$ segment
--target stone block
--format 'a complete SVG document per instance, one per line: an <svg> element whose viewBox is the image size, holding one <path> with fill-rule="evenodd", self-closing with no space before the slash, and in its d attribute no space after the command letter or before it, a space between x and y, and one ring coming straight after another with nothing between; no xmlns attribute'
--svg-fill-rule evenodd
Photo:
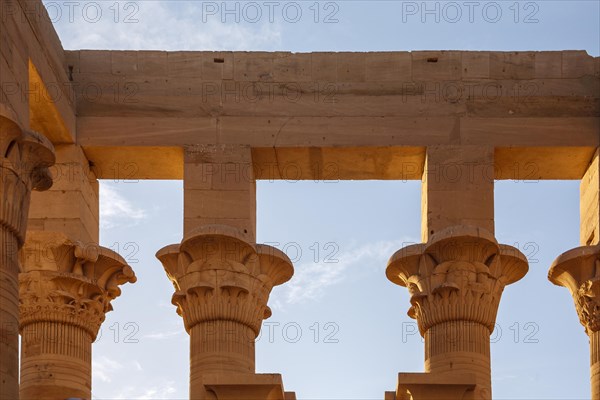
<svg viewBox="0 0 600 400"><path fill-rule="evenodd" d="M494 52L490 54L490 78L495 79L511 79L520 80L533 79L535 76L535 52Z"/></svg>
<svg viewBox="0 0 600 400"><path fill-rule="evenodd" d="M535 55L535 77L540 79L555 78L562 78L562 52L536 52Z"/></svg>
<svg viewBox="0 0 600 400"><path fill-rule="evenodd" d="M488 79L490 76L490 52L464 52L462 55L462 79Z"/></svg>
<svg viewBox="0 0 600 400"><path fill-rule="evenodd" d="M462 53L457 51L418 51L412 53L412 72L413 80L418 81L451 81L460 80L462 75Z"/></svg>
<svg viewBox="0 0 600 400"><path fill-rule="evenodd" d="M562 78L580 78L586 76L595 76L596 70L595 59L587 54L585 51L562 51Z"/></svg>
<svg viewBox="0 0 600 400"><path fill-rule="evenodd" d="M398 53L396 52L391 52L387 53L367 53L365 63L366 70L365 74L366 81L374 82L377 81L393 81L410 82L412 79L412 61L411 54L407 52Z"/></svg>

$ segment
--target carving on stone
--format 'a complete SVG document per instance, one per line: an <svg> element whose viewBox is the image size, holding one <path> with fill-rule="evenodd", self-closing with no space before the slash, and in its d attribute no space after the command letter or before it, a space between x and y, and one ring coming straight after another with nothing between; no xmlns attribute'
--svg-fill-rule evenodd
<svg viewBox="0 0 600 400"><path fill-rule="evenodd" d="M500 299L505 286L521 279L528 272L528 264L524 255L515 248L497 243L492 234L484 230L473 227L464 226L449 228L432 236L428 243L408 246L395 253L388 263L386 274L389 280L408 289L411 295L411 306L407 315L417 320L422 336L431 326L450 321L472 321L483 325L493 331Z"/></svg>
<svg viewBox="0 0 600 400"><path fill-rule="evenodd" d="M270 246L253 244L248 241L248 235L233 227L221 225L203 225L188 233L180 244L167 246L157 252L156 256L161 262L175 289L172 300L184 322L185 329L190 334L190 398L197 399L238 398L262 398L270 392L283 394L283 388L279 378L279 383L268 382L273 388L266 388L263 374L255 374L255 339L260 331L262 321L271 316L271 310L267 304L272 288L289 280L293 274L293 265L284 253ZM269 393L268 398L280 398Z"/></svg>
<svg viewBox="0 0 600 400"><path fill-rule="evenodd" d="M23 246L28 219L31 190L47 190L52 184L48 168L55 163L54 146L43 136L34 132L22 131L16 122L18 118L11 108L0 102L0 236L1 246L0 257L2 261L0 265L0 302L1 306L0 319L1 332L0 339L0 383L0 398L18 398L19 389L18 372L18 336L12 331L18 324L18 287L18 251Z"/></svg>
<svg viewBox="0 0 600 400"><path fill-rule="evenodd" d="M94 339L107 312L112 311L111 301L121 294L119 286L128 282L133 284L136 280L134 272L118 254L106 248L100 247L85 247L80 243L71 241L61 233L30 231L25 245L21 252L21 264L23 270L19 277L20 291L20 323L21 329L29 323L45 321L66 323L84 328Z"/></svg>
<svg viewBox="0 0 600 400"><path fill-rule="evenodd" d="M600 244L593 246L583 246L568 251L559 256L553 263L549 271L548 277L551 282L557 285L566 287L570 292L574 300L575 306L581 323L584 327L587 334L591 336L593 332L600 332Z"/></svg>
<svg viewBox="0 0 600 400"><path fill-rule="evenodd" d="M236 229L218 225L202 226L189 234L180 245L170 245L160 250L157 255L175 289L171 302L177 306L177 313L183 317L186 330L190 332L191 328L199 323L213 321L234 321L249 327L257 336L263 320L271 316L271 311L267 304L272 288L289 280L293 274L293 268L290 260L284 253L270 246L249 244Z"/></svg>
<svg viewBox="0 0 600 400"><path fill-rule="evenodd" d="M50 141L38 133L27 131L21 132L18 128L7 123L4 118L0 118L0 172L1 184L0 207L0 222L4 228L12 232L17 238L19 246L23 245L29 207L29 194L32 189L41 191L49 189L52 184L52 179L48 168L55 163L54 148Z"/></svg>

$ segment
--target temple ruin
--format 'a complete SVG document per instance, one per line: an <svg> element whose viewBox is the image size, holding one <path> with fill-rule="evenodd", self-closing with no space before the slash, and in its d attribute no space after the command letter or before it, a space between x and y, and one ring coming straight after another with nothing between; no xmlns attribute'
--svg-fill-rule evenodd
<svg viewBox="0 0 600 400"><path fill-rule="evenodd" d="M327 178L333 164L337 180L422 180L422 242L391 253L386 273L389 280L411 292L410 304L397 304L416 320L425 342L425 372L397 373L397 387L380 388L385 400L491 399L490 339L504 288L524 277L528 270L527 258L516 248L497 242L494 227L494 181L505 179L581 180L581 248L558 250L548 280L571 291L576 311L590 339L591 399L600 400L600 60L583 51L505 52L438 51L349 53L104 51L65 51L49 19L28 9L33 4L43 11L40 0L4 0L2 6L0 37L0 119L2 162L0 277L0 399L91 399L91 345L115 297L127 295L128 284L136 282L135 273L121 256L99 245L99 179L171 179L184 181L184 231L180 242L155 251L173 285L173 303L190 338L190 399L295 400L294 388L284 388L280 374L256 374L254 341L264 320L272 314L267 302L272 288L293 279L294 268L288 257L276 248L256 243L256 180ZM229 173L207 179L207 171L226 169ZM51 171L69 171L69 179L56 179ZM18 334L23 346L18 353Z"/></svg>

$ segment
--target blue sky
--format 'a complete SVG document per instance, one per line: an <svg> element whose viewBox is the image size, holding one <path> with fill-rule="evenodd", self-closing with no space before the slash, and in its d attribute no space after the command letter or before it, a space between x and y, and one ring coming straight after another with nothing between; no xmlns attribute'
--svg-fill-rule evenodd
<svg viewBox="0 0 600 400"><path fill-rule="evenodd" d="M274 289L270 303L274 312L257 343L257 371L282 373L286 388L307 399L381 399L385 390L394 390L397 372L423 371L423 347L414 322L406 316L409 292L387 281L384 272L388 257L404 244L420 240L420 182L382 181L317 182L262 181L258 183L258 242L276 242L294 261L296 272L290 283ZM439 22L434 14L423 14L422 2L379 1L277 2L270 21L269 8L257 1L262 17L242 2L233 14L223 14L222 2L179 1L81 2L74 9L70 20L66 3L46 1L65 49L105 49L347 51L373 51L447 49L470 50L551 50L578 49L600 56L600 7L598 1L476 2L471 14L463 2L427 2L428 11L439 7ZM496 236L500 242L515 245L530 258L530 272L523 280L505 289L492 342L494 399L589 399L589 358L587 337L579 323L568 290L551 285L545 276L555 256L579 244L579 181L545 182L502 181L496 184ZM188 338L170 300L173 289L154 254L159 248L181 240L183 199L182 182L166 181L101 182L101 244L119 251L135 269L139 282L126 286L103 326L101 338L94 345L94 398L188 398ZM228 10L235 10L236 2L228 2Z"/></svg>

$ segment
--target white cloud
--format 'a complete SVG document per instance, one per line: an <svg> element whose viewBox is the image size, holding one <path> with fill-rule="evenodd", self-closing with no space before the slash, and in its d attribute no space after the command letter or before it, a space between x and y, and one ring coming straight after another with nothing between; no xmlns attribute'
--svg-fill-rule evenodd
<svg viewBox="0 0 600 400"><path fill-rule="evenodd" d="M158 332L150 333L143 336L144 339L148 339L159 340L167 339L172 337L181 335L185 333L185 331L182 326L178 329L170 330L171 331Z"/></svg>
<svg viewBox="0 0 600 400"><path fill-rule="evenodd" d="M123 196L116 187L105 182L101 182L100 187L100 224L102 229L109 229L123 225L130 225L147 217L146 211L140 208L135 207L132 203Z"/></svg>
<svg viewBox="0 0 600 400"><path fill-rule="evenodd" d="M219 12L214 15L205 14L203 22L203 8L208 2L185 1L181 2L153 1L129 2L130 1L112 2L83 1L75 7L54 2L47 2L50 18L54 22L64 47L68 49L159 50L230 50L275 49L281 42L281 28L278 22L271 23L266 16L257 23L244 22L243 13L239 23L235 21L236 16ZM215 7L221 7L222 2L214 2ZM222 15L226 18L226 24L221 21Z"/></svg>
<svg viewBox="0 0 600 400"><path fill-rule="evenodd" d="M327 289L343 281L353 268L363 268L369 265L377 265L382 271L385 267L388 259L395 251L409 244L416 243L416 238L394 241L383 241L366 244L346 253L341 253L338 258L337 263L306 263L295 266L295 273L291 281L285 284L281 290L283 301L275 296L273 303L274 308L281 308L282 303L290 304L316 300L322 297Z"/></svg>
<svg viewBox="0 0 600 400"><path fill-rule="evenodd" d="M127 387L120 392L117 395L110 397L116 399L161 399L172 398L172 395L176 393L175 383L172 381L166 381L156 385L144 389L140 392L139 390L132 387Z"/></svg>
<svg viewBox="0 0 600 400"><path fill-rule="evenodd" d="M314 299L321 297L326 288L339 282L343 279L342 274L349 266L340 260L340 263L322 263L302 264L296 268L296 273L292 281L288 283L285 298L286 302L291 303L303 302L303 300Z"/></svg>
<svg viewBox="0 0 600 400"><path fill-rule="evenodd" d="M133 363L133 365L137 371L142 371L143 369L142 365L137 360L133 360L132 365Z"/></svg>
<svg viewBox="0 0 600 400"><path fill-rule="evenodd" d="M118 371L123 368L123 365L117 361L109 358L105 356L101 356L97 358L93 356L92 365L92 369L93 379L108 383L112 382L112 374Z"/></svg>
<svg viewBox="0 0 600 400"><path fill-rule="evenodd" d="M176 391L175 382L168 380L159 379L154 381L152 385L147 384L121 385L124 380L124 371L136 370L139 374L144 369L138 360L129 360L125 365L114 359L104 356L93 357L92 363L93 379L102 384L96 386L103 387L104 391L101 397L96 394L91 397L96 398L125 399L161 399L172 398ZM129 375L128 384L133 379L147 379L140 375ZM109 388L107 393L106 388Z"/></svg>

